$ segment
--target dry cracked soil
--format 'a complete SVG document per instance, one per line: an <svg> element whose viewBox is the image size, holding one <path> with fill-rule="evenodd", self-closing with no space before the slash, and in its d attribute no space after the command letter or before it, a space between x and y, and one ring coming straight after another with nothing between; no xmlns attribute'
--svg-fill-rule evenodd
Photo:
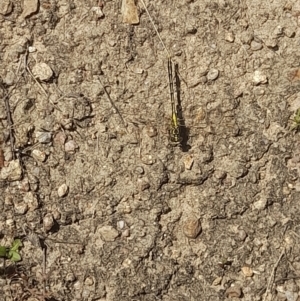
<svg viewBox="0 0 300 301"><path fill-rule="evenodd" d="M14 262L5 256L0 259L0 300L132 301L136 300L191 301L197 300L300 301L300 207L299 203L300 143L300 21L300 2L295 0L280 1L234 0L169 0L145 1L148 13L142 1L123 1L73 0L0 0L0 176L0 245L9 247L17 237L23 244L19 251L22 261ZM124 19L124 8L131 3L131 9L136 8L139 22L134 25ZM168 78L168 54L173 73ZM169 78L173 89L173 118ZM181 136L181 144L171 143Z"/></svg>

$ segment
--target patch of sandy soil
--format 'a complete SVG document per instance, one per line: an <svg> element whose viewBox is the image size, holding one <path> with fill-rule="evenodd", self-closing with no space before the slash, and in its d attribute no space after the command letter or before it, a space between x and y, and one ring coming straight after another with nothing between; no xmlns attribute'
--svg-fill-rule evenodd
<svg viewBox="0 0 300 301"><path fill-rule="evenodd" d="M23 260L14 264L9 259L1 258L0 300L87 300L91 301L140 300L186 301L197 300L276 300L299 301L300 269L300 207L299 202L300 142L297 123L292 120L300 104L300 1L169 0L145 1L159 37L142 2L135 2L140 23L134 25L123 22L121 1L75 0L0 0L0 125L1 129L0 174L0 246L10 246L14 238L20 238L23 244L20 253ZM173 73L170 77L174 89L173 126L167 64L169 51ZM173 145L171 136L179 133L182 145Z"/></svg>

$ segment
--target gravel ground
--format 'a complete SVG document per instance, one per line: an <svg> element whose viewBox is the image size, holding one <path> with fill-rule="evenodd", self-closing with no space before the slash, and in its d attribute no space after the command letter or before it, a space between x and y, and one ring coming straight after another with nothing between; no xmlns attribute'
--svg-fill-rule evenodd
<svg viewBox="0 0 300 301"><path fill-rule="evenodd" d="M20 251L22 260L16 263L4 258L0 262L0 300L86 300L90 301L141 300L186 301L195 300L300 301L300 271L300 211L299 200L300 146L298 129L300 122L300 1L286 1L162 0L145 2L154 26L141 0L136 2L138 24L128 24L120 1L72 0L0 0L0 125L1 129L0 144L0 245L9 247L17 237L24 243ZM172 144L171 109L167 63L169 51L172 62L174 97L182 142L180 146Z"/></svg>

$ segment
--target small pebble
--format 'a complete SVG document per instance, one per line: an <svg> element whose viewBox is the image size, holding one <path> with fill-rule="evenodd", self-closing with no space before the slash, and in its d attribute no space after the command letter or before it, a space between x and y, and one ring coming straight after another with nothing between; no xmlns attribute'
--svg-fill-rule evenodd
<svg viewBox="0 0 300 301"><path fill-rule="evenodd" d="M265 89L260 87L254 87L253 91L255 96L263 96L265 93Z"/></svg>
<svg viewBox="0 0 300 301"><path fill-rule="evenodd" d="M53 213L53 218L56 220L60 220L61 219L61 215L60 211L56 208L57 209L54 209L52 213Z"/></svg>
<svg viewBox="0 0 300 301"><path fill-rule="evenodd" d="M14 84L15 75L12 71L8 70L10 71L7 71L6 75L3 80L3 81L6 85L10 86Z"/></svg>
<svg viewBox="0 0 300 301"><path fill-rule="evenodd" d="M118 229L122 230L125 226L125 224L124 220L121 220L117 222Z"/></svg>
<svg viewBox="0 0 300 301"><path fill-rule="evenodd" d="M284 31L285 35L289 38L293 38L295 35L295 31L289 28L285 28Z"/></svg>
<svg viewBox="0 0 300 301"><path fill-rule="evenodd" d="M137 182L140 190L143 191L150 188L150 184L148 179L146 178L140 178L142 179L138 179Z"/></svg>
<svg viewBox="0 0 300 301"><path fill-rule="evenodd" d="M28 209L28 205L24 202L22 202L16 201L14 204L14 210L16 214L22 215L26 213Z"/></svg>
<svg viewBox="0 0 300 301"><path fill-rule="evenodd" d="M69 189L67 185L66 184L62 184L58 189L58 190L57 192L59 197L63 197L67 195Z"/></svg>
<svg viewBox="0 0 300 301"><path fill-rule="evenodd" d="M74 289L77 290L81 290L83 285L82 286L81 280L80 282L79 280L75 282L73 286Z"/></svg>
<svg viewBox="0 0 300 301"><path fill-rule="evenodd" d="M233 97L236 99L241 96L243 95L245 87L236 87L234 91L233 92Z"/></svg>
<svg viewBox="0 0 300 301"><path fill-rule="evenodd" d="M194 25L190 24L191 25L187 25L186 29L186 33L189 34L196 34L197 33L197 29Z"/></svg>
<svg viewBox="0 0 300 301"><path fill-rule="evenodd" d="M98 230L101 236L104 241L114 241L119 235L118 231L111 226L104 226L98 229Z"/></svg>
<svg viewBox="0 0 300 301"><path fill-rule="evenodd" d="M42 81L46 81L50 80L53 75L53 72L51 68L45 63L38 63L32 68L32 72L35 77L36 78Z"/></svg>
<svg viewBox="0 0 300 301"><path fill-rule="evenodd" d="M200 107L197 111L195 116L194 119L196 124L200 123L204 121L206 116L206 112L204 108L202 107Z"/></svg>
<svg viewBox="0 0 300 301"><path fill-rule="evenodd" d="M277 47L277 39L275 38L268 38L267 40L266 38L265 44L267 47L272 49L273 48Z"/></svg>
<svg viewBox="0 0 300 301"><path fill-rule="evenodd" d="M225 295L228 298L240 298L242 296L242 292L240 287L238 286L234 286L234 285L230 287L226 290Z"/></svg>
<svg viewBox="0 0 300 301"><path fill-rule="evenodd" d="M147 165L152 165L156 162L155 161L152 156L153 155L148 154L144 155L141 159L142 163L146 164Z"/></svg>
<svg viewBox="0 0 300 301"><path fill-rule="evenodd" d="M44 216L43 221L43 225L45 232L49 232L51 230L55 223L54 220L53 215L50 213L48 213Z"/></svg>
<svg viewBox="0 0 300 301"><path fill-rule="evenodd" d="M30 186L29 181L27 177L24 177L24 179L18 183L18 187L21 191L26 192L28 192L30 190Z"/></svg>
<svg viewBox="0 0 300 301"><path fill-rule="evenodd" d="M190 218L183 223L183 233L189 238L195 239L198 236L202 229L201 224L199 220L200 219Z"/></svg>
<svg viewBox="0 0 300 301"><path fill-rule="evenodd" d="M43 143L49 143L51 142L52 134L51 132L37 131L35 134L35 136L38 142Z"/></svg>
<svg viewBox="0 0 300 301"><path fill-rule="evenodd" d="M225 35L225 39L226 41L231 43L234 42L235 38L232 32L227 32Z"/></svg>
<svg viewBox="0 0 300 301"><path fill-rule="evenodd" d="M32 46L29 46L28 48L28 52L31 53L36 52L36 48Z"/></svg>
<svg viewBox="0 0 300 301"><path fill-rule="evenodd" d="M143 175L144 173L144 168L141 166L137 166L135 169L135 173L139 175Z"/></svg>
<svg viewBox="0 0 300 301"><path fill-rule="evenodd" d="M253 40L251 43L251 48L253 51L257 51L263 48L263 45L260 43Z"/></svg>
<svg viewBox="0 0 300 301"><path fill-rule="evenodd" d="M244 241L247 237L247 233L242 229L241 228L238 232L238 238L242 241Z"/></svg>
<svg viewBox="0 0 300 301"><path fill-rule="evenodd" d="M207 79L210 81L216 80L217 79L219 75L219 71L216 69L210 69L207 74Z"/></svg>
<svg viewBox="0 0 300 301"><path fill-rule="evenodd" d="M10 219L12 218L8 219L7 218L6 222L5 222L8 227L13 227L15 223L14 219Z"/></svg>
<svg viewBox="0 0 300 301"><path fill-rule="evenodd" d="M45 161L47 157L45 153L46 152L41 151L37 149L34 149L32 152L32 157L38 161L40 162L44 162Z"/></svg>
<svg viewBox="0 0 300 301"><path fill-rule="evenodd" d="M138 24L139 22L139 17L137 8L134 0L122 0L121 12L123 17L123 22L129 24Z"/></svg>
<svg viewBox="0 0 300 301"><path fill-rule="evenodd" d="M109 39L107 43L108 43L109 46L114 47L116 45L116 41L111 39Z"/></svg>
<svg viewBox="0 0 300 301"><path fill-rule="evenodd" d="M91 277L87 277L84 282L84 284L88 286L92 286L94 283L94 279Z"/></svg>
<svg viewBox="0 0 300 301"><path fill-rule="evenodd" d="M77 147L76 142L73 140L69 140L69 141L65 143L65 151L71 153L75 153L75 151Z"/></svg>
<svg viewBox="0 0 300 301"><path fill-rule="evenodd" d="M122 265L123 267L128 268L132 265L132 260L128 258L127 258L123 261Z"/></svg>
<svg viewBox="0 0 300 301"><path fill-rule="evenodd" d="M194 162L193 156L189 155L185 155L182 159L186 170L191 170Z"/></svg>
<svg viewBox="0 0 300 301"><path fill-rule="evenodd" d="M215 178L219 180L225 179L227 174L226 173L226 172L222 170L216 169L214 173Z"/></svg>
<svg viewBox="0 0 300 301"><path fill-rule="evenodd" d="M150 137L152 138L156 136L157 136L157 129L155 127L151 126L147 126L145 129L146 134Z"/></svg>
<svg viewBox="0 0 300 301"><path fill-rule="evenodd" d="M275 37L279 37L283 35L284 34L284 30L282 26L278 25L275 29L273 33L273 34Z"/></svg>
<svg viewBox="0 0 300 301"><path fill-rule="evenodd" d="M218 277L214 279L212 285L215 286L220 285L222 281L222 277Z"/></svg>
<svg viewBox="0 0 300 301"><path fill-rule="evenodd" d="M98 127L99 128L99 132L101 133L105 133L107 131L107 127L104 123L100 123Z"/></svg>
<svg viewBox="0 0 300 301"><path fill-rule="evenodd" d="M248 32L243 32L241 35L240 39L243 44L245 44L250 45L250 44L253 39L254 38L252 33Z"/></svg>
<svg viewBox="0 0 300 301"><path fill-rule="evenodd" d="M246 266L242 267L241 269L245 277L252 277L253 275L253 271L250 267Z"/></svg>
<svg viewBox="0 0 300 301"><path fill-rule="evenodd" d="M130 230L129 229L125 229L122 233L122 237L129 237L130 235Z"/></svg>
<svg viewBox="0 0 300 301"><path fill-rule="evenodd" d="M67 138L65 133L63 132L59 132L54 136L53 143L59 145L64 145L65 142Z"/></svg>
<svg viewBox="0 0 300 301"><path fill-rule="evenodd" d="M265 209L267 204L267 200L265 199L259 199L259 200L253 203L253 209L259 210L260 211Z"/></svg>
<svg viewBox="0 0 300 301"><path fill-rule="evenodd" d="M91 11L95 13L98 19L102 18L103 16L104 18L104 14L103 12L99 6L95 6L91 8Z"/></svg>
<svg viewBox="0 0 300 301"><path fill-rule="evenodd" d="M123 213L128 214L130 214L132 211L132 209L130 205L126 205L123 210Z"/></svg>
<svg viewBox="0 0 300 301"><path fill-rule="evenodd" d="M253 81L254 85L265 84L268 82L268 78L267 77L262 71L258 70L256 70L253 75Z"/></svg>

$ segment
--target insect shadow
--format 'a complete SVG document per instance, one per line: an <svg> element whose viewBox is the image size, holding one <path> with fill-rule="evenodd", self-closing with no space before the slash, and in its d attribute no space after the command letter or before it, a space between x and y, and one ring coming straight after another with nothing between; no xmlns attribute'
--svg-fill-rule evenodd
<svg viewBox="0 0 300 301"><path fill-rule="evenodd" d="M179 129L181 138L182 138L180 146L183 152L187 152L191 147L188 143L190 130L186 125L183 113L181 102L181 93L180 95L181 87L181 83L179 75L179 68L178 64L175 64L175 81L176 89L177 105L177 109L176 107L179 123Z"/></svg>

